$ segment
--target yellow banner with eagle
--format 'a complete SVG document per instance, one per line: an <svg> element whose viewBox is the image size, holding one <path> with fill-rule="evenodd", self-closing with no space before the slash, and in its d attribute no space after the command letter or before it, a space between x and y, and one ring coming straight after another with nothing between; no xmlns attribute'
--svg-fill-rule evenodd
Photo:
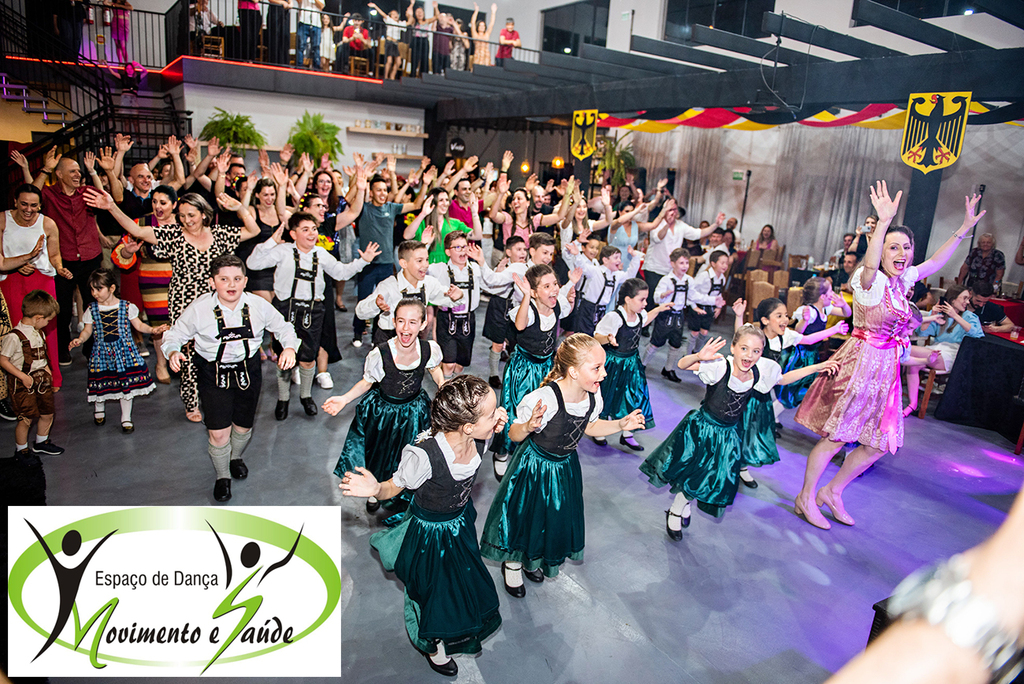
<svg viewBox="0 0 1024 684"><path fill-rule="evenodd" d="M901 146L901 158L907 165L926 173L952 165L961 153L968 113L970 109L972 91L964 92L926 93L910 94Z"/></svg>
<svg viewBox="0 0 1024 684"><path fill-rule="evenodd" d="M592 155L596 149L596 138L598 114L598 109L578 110L574 112L570 144L571 152L573 156L582 161Z"/></svg>

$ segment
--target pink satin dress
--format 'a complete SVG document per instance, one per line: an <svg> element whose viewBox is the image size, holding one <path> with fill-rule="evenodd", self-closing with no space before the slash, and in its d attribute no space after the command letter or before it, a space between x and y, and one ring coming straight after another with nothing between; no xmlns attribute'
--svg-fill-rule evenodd
<svg viewBox="0 0 1024 684"><path fill-rule="evenodd" d="M832 358L840 363L839 371L832 377L819 374L809 389L795 416L796 421L820 435L836 442L857 442L887 452L894 452L902 445L904 435L900 359L909 344L909 334L913 326L914 308L906 296L907 288L917 281L917 268L911 266L902 277L887 278L880 269L875 280L884 283L884 292L877 304L865 304L871 293L883 289L882 283L868 291L860 291L854 286L854 332ZM851 277L850 282L860 281L859 269Z"/></svg>

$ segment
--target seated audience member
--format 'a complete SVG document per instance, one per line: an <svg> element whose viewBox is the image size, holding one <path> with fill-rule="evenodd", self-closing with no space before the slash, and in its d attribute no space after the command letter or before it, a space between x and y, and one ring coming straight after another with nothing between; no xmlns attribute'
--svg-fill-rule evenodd
<svg viewBox="0 0 1024 684"><path fill-rule="evenodd" d="M931 289L923 281L918 281L914 286L913 290L910 295L910 299L921 312L927 312L932 310L938 301Z"/></svg>
<svg viewBox="0 0 1024 684"><path fill-rule="evenodd" d="M967 286L973 286L976 282L985 281L992 285L994 290L998 289L1005 272L1005 256L1000 250L996 249L994 236L990 233L986 233L979 236L977 247L971 250L960 270L955 282Z"/></svg>
<svg viewBox="0 0 1024 684"><path fill-rule="evenodd" d="M905 417L917 409L921 370L925 368L934 369L940 374L947 374L952 368L964 336L983 337L984 333L977 315L968 309L971 293L963 285L954 285L947 289L945 301L934 306L931 315L924 317L918 335L935 337L933 344L926 346L910 346L908 358L902 361L907 370L908 405L904 411Z"/></svg>
<svg viewBox="0 0 1024 684"><path fill-rule="evenodd" d="M770 272L776 271L781 267L777 265L781 260L782 250L777 239L772 225L766 223L756 240L752 242L747 258L747 270L761 269Z"/></svg>
<svg viewBox="0 0 1024 684"><path fill-rule="evenodd" d="M852 293L852 289L848 281L860 263L858 258L855 252L846 252L843 257L840 267L833 284L835 289L842 292Z"/></svg>
<svg viewBox="0 0 1024 684"><path fill-rule="evenodd" d="M836 261L837 265L841 263L846 253L850 251L856 236L854 233L847 233L843 235L843 246L833 254L832 258Z"/></svg>
<svg viewBox="0 0 1024 684"><path fill-rule="evenodd" d="M978 281L970 287L971 296L968 307L970 311L974 312L978 317L985 332L1007 332L1013 329L1014 324L1006 315L1002 306L989 301L993 294L993 286L986 281Z"/></svg>

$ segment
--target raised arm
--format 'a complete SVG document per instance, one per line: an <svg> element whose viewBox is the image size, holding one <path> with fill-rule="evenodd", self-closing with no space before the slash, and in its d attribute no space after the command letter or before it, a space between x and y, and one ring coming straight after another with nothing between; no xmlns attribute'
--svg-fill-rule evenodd
<svg viewBox="0 0 1024 684"><path fill-rule="evenodd" d="M135 238L150 244L156 244L157 240L153 228L149 226L142 226L138 224L122 212L109 194L88 188L83 195L84 202L95 209L107 210L124 230Z"/></svg>
<svg viewBox="0 0 1024 684"><path fill-rule="evenodd" d="M354 223L361 213L364 203L364 199L366 194L367 182L365 171L361 166L356 168L356 177L355 181L356 191L348 207L336 218L336 228L339 229Z"/></svg>
<svg viewBox="0 0 1024 684"><path fill-rule="evenodd" d="M878 181L870 190L871 200L879 219L873 232L868 238L868 246L862 261L861 285L864 290L870 290L880 265L886 231L897 213L899 202L902 196L902 191L898 192L894 198L890 198L887 186L885 181Z"/></svg>
<svg viewBox="0 0 1024 684"><path fill-rule="evenodd" d="M240 241L245 241L257 237L260 233L260 229L255 220L248 206L224 193L217 197L218 205L226 211L234 211L239 218L244 222L240 232Z"/></svg>
<svg viewBox="0 0 1024 684"><path fill-rule="evenodd" d="M575 177L571 177L565 193L558 207L557 211L547 215L542 215L540 223L541 226L551 226L565 219L568 215L569 209L572 199L575 186Z"/></svg>
<svg viewBox="0 0 1024 684"><path fill-rule="evenodd" d="M29 166L27 158L17 150L13 150L10 155L11 160L21 168L24 182L29 184L33 184L33 179L29 170Z"/></svg>
<svg viewBox="0 0 1024 684"><path fill-rule="evenodd" d="M970 197L965 197L965 216L962 224L953 234L928 260L918 265L919 277L923 279L939 271L950 259L962 240L966 238L972 231L974 227L985 214L986 210L976 213L976 207L981 198L980 195L975 194ZM868 252L870 253L873 245L869 242ZM865 263L867 260L867 255L865 255Z"/></svg>

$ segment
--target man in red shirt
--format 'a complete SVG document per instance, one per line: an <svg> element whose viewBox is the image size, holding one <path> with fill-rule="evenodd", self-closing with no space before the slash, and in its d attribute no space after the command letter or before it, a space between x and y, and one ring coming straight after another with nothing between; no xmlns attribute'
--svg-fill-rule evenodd
<svg viewBox="0 0 1024 684"><path fill-rule="evenodd" d="M345 27L342 33L342 40L338 49L338 56L336 61L340 61L340 70L336 62L336 71L349 72L350 65L349 61L350 57L370 58L370 46L369 33L363 26L364 19L359 13L355 13L351 16L349 25Z"/></svg>
<svg viewBox="0 0 1024 684"><path fill-rule="evenodd" d="M521 47L521 41L518 33L515 29L513 18L507 18L505 28L500 32L499 39L500 46L497 51L495 62L496 66L502 66L505 60L513 58L513 47Z"/></svg>
<svg viewBox="0 0 1024 684"><path fill-rule="evenodd" d="M79 288L85 308L93 301L88 281L90 274L101 266L103 246L113 246L112 242L100 233L92 209L87 206L83 198L82 174L78 162L57 154L55 146L46 153L42 171L32 183L41 189L45 215L53 219L58 229L60 252L64 267L72 273L72 279L59 278L55 280L56 296L60 309L57 318L57 331L60 365L69 365L71 361L68 346L71 338L69 326L71 322L75 287ZM52 173L57 181L48 186L43 184Z"/></svg>

